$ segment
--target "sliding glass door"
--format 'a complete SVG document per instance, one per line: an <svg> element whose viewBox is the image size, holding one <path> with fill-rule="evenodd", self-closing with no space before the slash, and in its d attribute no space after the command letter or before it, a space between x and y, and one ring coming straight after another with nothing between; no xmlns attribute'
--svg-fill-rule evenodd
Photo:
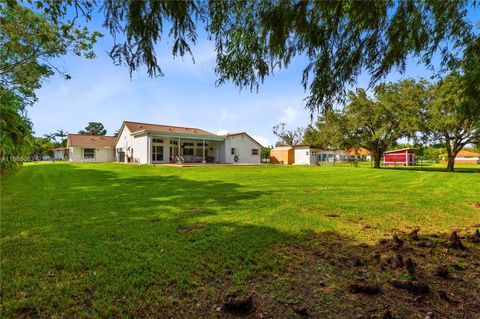
<svg viewBox="0 0 480 319"><path fill-rule="evenodd" d="M154 138L153 140L152 138L152 162L162 162L164 159L164 151L163 140Z"/></svg>

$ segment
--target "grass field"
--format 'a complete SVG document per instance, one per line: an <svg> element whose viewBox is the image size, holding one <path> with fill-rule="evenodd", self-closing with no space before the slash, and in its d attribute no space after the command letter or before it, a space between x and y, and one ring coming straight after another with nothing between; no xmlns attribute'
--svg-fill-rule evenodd
<svg viewBox="0 0 480 319"><path fill-rule="evenodd" d="M2 317L172 317L185 318L234 316L222 308L225 296L253 296L254 309L247 316L264 318L293 317L304 311L317 318L354 318L369 311L368 315L380 315L388 304L399 318L424 318L428 311L454 318L470 315L480 317L480 281L479 246L463 239L468 250L459 252L441 246L448 234L455 229L465 236L473 232L480 222L480 170L472 166L460 168L457 173L447 173L431 167L408 169L371 169L367 167L314 167L274 166L186 168L114 164L29 164L1 178L1 281ZM417 277L430 283L430 296L419 304L411 294L396 290L387 284L389 279L406 277L405 270L385 267L384 261L396 254L378 243L381 238L389 238L396 232L403 238L413 227L420 227L423 245L408 241L399 253L413 258L417 265ZM382 285L382 293L373 297L347 293L349 282L361 280ZM438 263L446 264L453 274L447 283L430 275ZM458 304L443 302L437 295L438 289L445 289ZM381 254L378 260L370 258L373 253Z"/></svg>

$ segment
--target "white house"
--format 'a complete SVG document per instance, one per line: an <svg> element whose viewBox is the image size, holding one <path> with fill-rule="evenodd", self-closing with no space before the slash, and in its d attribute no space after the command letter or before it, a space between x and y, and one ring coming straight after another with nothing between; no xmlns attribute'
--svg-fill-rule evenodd
<svg viewBox="0 0 480 319"><path fill-rule="evenodd" d="M69 134L67 138L68 160L71 161L105 162L115 161L114 144L115 146L116 137L110 136L86 135L78 134Z"/></svg>
<svg viewBox="0 0 480 319"><path fill-rule="evenodd" d="M319 159L318 153L318 149L315 148L309 145L298 145L294 146L294 164L297 165L318 165Z"/></svg>
<svg viewBox="0 0 480 319"><path fill-rule="evenodd" d="M259 164L261 159L261 145L245 132L226 135L217 135L201 129L124 121L115 140L107 146L109 150L109 157L104 156L94 161L111 161L146 164L157 163L218 163ZM78 151L72 155L83 154ZM85 149L91 146L81 146ZM89 149L87 155L92 154ZM88 137L84 142L89 142ZM111 137L103 137L110 139Z"/></svg>

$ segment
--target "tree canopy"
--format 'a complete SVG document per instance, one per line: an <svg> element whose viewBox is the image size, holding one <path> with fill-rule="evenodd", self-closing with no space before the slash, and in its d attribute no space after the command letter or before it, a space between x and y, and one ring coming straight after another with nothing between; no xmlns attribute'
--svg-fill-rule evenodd
<svg viewBox="0 0 480 319"><path fill-rule="evenodd" d="M106 135L107 131L104 127L102 123L98 122L89 122L87 126L86 126L84 130L80 130L79 133L79 134L98 135Z"/></svg>
<svg viewBox="0 0 480 319"><path fill-rule="evenodd" d="M480 99L473 100L465 96L465 88L470 89L469 85L469 80L456 73L452 73L431 87L429 94L430 96L428 103L425 104L425 109L421 112L425 117L423 132L428 135L436 142L440 142L445 145L447 153L448 160L447 171L454 171L455 156L467 145L480 143L480 114L475 111L480 109Z"/></svg>
<svg viewBox="0 0 480 319"><path fill-rule="evenodd" d="M18 166L18 161L13 157L28 155L32 145L32 136L31 138L32 125L28 118L25 116L24 106L20 97L19 96L0 87L0 144L0 172L2 172Z"/></svg>
<svg viewBox="0 0 480 319"><path fill-rule="evenodd" d="M67 10L73 2L69 1L63 3L59 1L25 1L20 4L15 1L11 0L0 3L0 93L1 115L1 150L0 169L4 170L18 166L19 161L12 158L22 155L30 155L28 149L31 149L33 139L32 135L31 124L27 116L27 106L32 105L36 100L35 91L41 87L42 81L57 72L69 78L68 74L54 65L52 59L66 54L70 52L90 58L95 56L92 47L100 33L96 32L90 33L86 27L80 29L75 20L81 15L88 17L87 12L79 13L72 19L64 18ZM52 14L43 14L48 11Z"/></svg>
<svg viewBox="0 0 480 319"><path fill-rule="evenodd" d="M252 2L243 0L198 2L194 1L120 1L106 0L101 7L105 17L104 23L116 40L110 54L116 64L125 64L131 72L145 65L149 76L162 76L163 72L157 56L158 42L163 41L169 44L173 56L192 55L201 28L215 44L218 84L230 82L241 88L257 89L265 78L290 65L295 57L305 57L306 63L300 81L309 94L306 100L306 107L312 111L331 108L337 101L344 99L349 85L355 84L360 73L365 71L370 75L372 85L393 70L405 71L407 58L412 56L425 65L432 67L432 59L436 52L440 54L441 68L452 68L460 65L464 49L474 47L476 37L466 16L469 8L477 6L467 1L423 1L419 0L403 1L385 0L366 3L352 0L330 1L280 1L264 0ZM39 9L53 21L59 21L67 16L69 6L88 16L97 3L89 0L71 0L67 1L46 1ZM26 1L33 5L38 2Z"/></svg>
<svg viewBox="0 0 480 319"><path fill-rule="evenodd" d="M290 130L286 129L286 123L283 123L283 122L278 124L273 127L273 134L277 136L279 140L276 144L276 146L289 146L296 145L300 144L303 140L303 137L304 129L300 128L298 128L294 130Z"/></svg>
<svg viewBox="0 0 480 319"><path fill-rule="evenodd" d="M310 142L317 140L317 144L328 147L354 148L362 147L371 151L373 155L375 168L379 168L383 153L390 147L396 144L401 137L413 137L420 126L420 121L416 119L425 102L426 94L425 82L418 83L412 80L407 80L396 83L380 84L374 88L374 97L370 97L364 89L359 89L355 92L348 92L348 103L342 111L328 111L325 116L320 117L315 127L310 127L306 135Z"/></svg>
<svg viewBox="0 0 480 319"><path fill-rule="evenodd" d="M70 52L89 58L95 57L92 47L100 35L97 31L90 33L86 27L77 28L75 18L62 20L55 19L47 15L41 14L13 1L0 4L0 83L3 88L21 97L24 103L29 104L35 101L35 90L39 89L43 80L58 71L69 79L68 74L54 65L52 59L66 54ZM43 8L44 3L36 0L35 5L38 9Z"/></svg>

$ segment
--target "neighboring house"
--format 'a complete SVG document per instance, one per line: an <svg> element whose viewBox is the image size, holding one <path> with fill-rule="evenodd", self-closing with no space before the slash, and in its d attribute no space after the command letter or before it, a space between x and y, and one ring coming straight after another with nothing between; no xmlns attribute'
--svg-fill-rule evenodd
<svg viewBox="0 0 480 319"><path fill-rule="evenodd" d="M362 161L371 161L372 157L372 152L364 148L359 148L355 149L350 149L346 151L346 154L350 156L354 156L358 159Z"/></svg>
<svg viewBox="0 0 480 319"><path fill-rule="evenodd" d="M81 134L69 134L67 138L68 160L76 162L110 162L115 160L114 146L117 138L113 136L83 135Z"/></svg>
<svg viewBox="0 0 480 319"><path fill-rule="evenodd" d="M290 146L280 146L274 148L270 150L270 156L269 154L270 163L277 164L293 164L294 162L294 147Z"/></svg>
<svg viewBox="0 0 480 319"><path fill-rule="evenodd" d="M475 152L473 151L465 150L461 150L457 155L455 159L455 163L462 164L480 164L480 153ZM447 163L448 159L448 155L443 153L441 163Z"/></svg>
<svg viewBox="0 0 480 319"><path fill-rule="evenodd" d="M294 148L294 164L297 165L318 165L319 159L318 152L319 150L314 147L310 145L296 145Z"/></svg>
<svg viewBox="0 0 480 319"><path fill-rule="evenodd" d="M96 149L95 161L113 161L129 163L153 164L160 163L199 163L260 164L261 158L261 145L245 132L225 135L217 135L201 129L124 121L116 137L103 137L108 139L108 143L104 143L105 149ZM83 143L76 143L77 147L71 152L75 155L85 159L85 150L87 150L87 156L91 156L93 145L88 144L94 142L91 136L81 135ZM78 134L72 134L74 140L78 138ZM98 159L102 151L102 160Z"/></svg>
<svg viewBox="0 0 480 319"><path fill-rule="evenodd" d="M65 148L61 147L53 149L54 159L57 160L64 160L65 152Z"/></svg>
<svg viewBox="0 0 480 319"><path fill-rule="evenodd" d="M349 157L350 157L346 151L342 150L319 150L318 153L320 162L344 162L348 161Z"/></svg>
<svg viewBox="0 0 480 319"><path fill-rule="evenodd" d="M389 165L395 165L414 166L415 164L415 149L411 148L407 148L403 149L393 150L385 152L384 153L384 165L388 166Z"/></svg>

